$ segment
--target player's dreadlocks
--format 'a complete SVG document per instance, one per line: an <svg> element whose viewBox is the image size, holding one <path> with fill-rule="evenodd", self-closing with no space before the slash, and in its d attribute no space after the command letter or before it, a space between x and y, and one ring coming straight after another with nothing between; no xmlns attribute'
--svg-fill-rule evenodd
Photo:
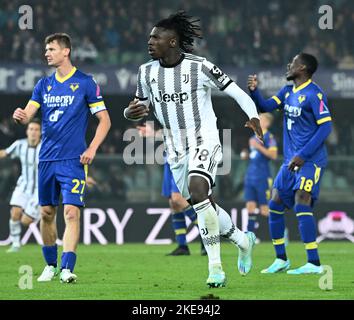
<svg viewBox="0 0 354 320"><path fill-rule="evenodd" d="M187 15L185 11L179 11L175 14L172 14L167 18L160 21L154 27L159 27L170 30L174 30L177 34L179 39L179 45L182 51L189 53L193 51L193 46L194 38L203 38L200 34L200 26L195 23L200 21L200 19L196 19L191 21L189 20L193 17Z"/></svg>

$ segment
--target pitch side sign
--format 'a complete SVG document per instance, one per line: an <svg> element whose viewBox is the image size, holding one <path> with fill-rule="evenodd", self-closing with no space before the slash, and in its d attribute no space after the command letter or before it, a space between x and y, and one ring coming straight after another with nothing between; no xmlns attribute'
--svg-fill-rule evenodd
<svg viewBox="0 0 354 320"><path fill-rule="evenodd" d="M174 235L171 225L171 212L165 203L152 205L148 203L135 204L118 202L92 203L82 210L81 221L81 233L80 242L88 245L94 243L105 244L109 243L122 244L129 242L137 242L149 244L171 244L174 240ZM332 203L323 203L316 206L315 215L319 228L318 241L329 239L341 239L354 240L354 213L352 204ZM248 215L242 203L223 203L223 207L230 215L234 223L242 230L246 230L248 221ZM10 208L7 203L0 203L0 209L3 214L0 217L0 245L10 245L9 230L9 214ZM32 224L29 229L22 229L21 241L24 245L29 242L42 244L39 228L39 222ZM297 218L293 212L288 212L285 218L290 240L300 241ZM267 218L259 215L258 217L256 233L258 238L263 241L270 241ZM57 217L58 229L58 238L57 242L60 246L64 228L64 221L61 207L59 208ZM187 242L193 241L198 238L198 228L191 225L187 218L188 229Z"/></svg>
<svg viewBox="0 0 354 320"><path fill-rule="evenodd" d="M102 89L103 94L134 94L136 87L136 78L138 66L127 65L122 67L88 66L78 66L83 72L93 75L95 79ZM36 66L19 64L0 64L0 91L7 94L30 93L39 79L44 76L52 74L54 70L41 65ZM247 75L257 73L259 81L259 87L265 95L270 96L276 94L281 87L286 84L285 75L285 69L279 68L266 69L262 68L256 70L249 68L242 68L224 67L220 66L220 69L227 74L242 88L246 90ZM354 71L350 70L346 71L325 69L321 69L316 72L314 79L323 89L329 98L354 98Z"/></svg>

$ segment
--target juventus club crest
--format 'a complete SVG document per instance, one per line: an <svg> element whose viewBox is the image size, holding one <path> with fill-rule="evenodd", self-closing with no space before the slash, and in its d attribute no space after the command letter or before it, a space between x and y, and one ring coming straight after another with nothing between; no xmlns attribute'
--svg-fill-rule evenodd
<svg viewBox="0 0 354 320"><path fill-rule="evenodd" d="M187 84L190 80L190 75L188 74L183 74L183 83Z"/></svg>

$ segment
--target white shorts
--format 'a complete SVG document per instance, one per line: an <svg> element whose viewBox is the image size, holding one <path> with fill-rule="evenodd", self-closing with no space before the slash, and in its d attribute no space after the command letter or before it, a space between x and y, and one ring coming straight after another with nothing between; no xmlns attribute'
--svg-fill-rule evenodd
<svg viewBox="0 0 354 320"><path fill-rule="evenodd" d="M10 206L16 206L21 207L24 211L25 214L36 220L40 218L40 213L38 197L38 191L33 194L28 194L23 192L17 187L16 187L12 195L10 202Z"/></svg>
<svg viewBox="0 0 354 320"><path fill-rule="evenodd" d="M222 150L219 142L215 143L207 143L207 142L198 147L191 148L188 154L187 154L176 163L169 164L176 184L184 198L188 200L190 196L188 185L190 176L200 176L206 179L209 185L209 189L208 196L213 192L211 190L214 185L218 166L222 159Z"/></svg>

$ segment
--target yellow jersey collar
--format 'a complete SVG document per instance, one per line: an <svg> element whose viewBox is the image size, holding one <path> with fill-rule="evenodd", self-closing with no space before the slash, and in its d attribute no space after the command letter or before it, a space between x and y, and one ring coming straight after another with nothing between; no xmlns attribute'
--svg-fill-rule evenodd
<svg viewBox="0 0 354 320"><path fill-rule="evenodd" d="M64 77L61 78L56 71L55 76L55 77L58 82L62 83L72 77L76 71L77 70L76 67L73 67L71 71Z"/></svg>
<svg viewBox="0 0 354 320"><path fill-rule="evenodd" d="M299 86L300 87L295 88L295 84L292 89L293 93L295 93L301 90L310 84L312 81L310 78L309 80Z"/></svg>

